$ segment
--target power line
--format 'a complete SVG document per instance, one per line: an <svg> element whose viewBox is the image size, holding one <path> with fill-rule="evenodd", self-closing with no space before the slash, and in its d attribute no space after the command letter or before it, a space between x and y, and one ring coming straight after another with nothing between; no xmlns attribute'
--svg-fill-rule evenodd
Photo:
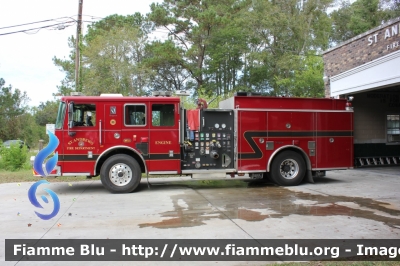
<svg viewBox="0 0 400 266"><path fill-rule="evenodd" d="M59 18L51 19L39 21L28 23L21 24L17 25L8 26L4 27L1 27L0 30L3 29L11 28L16 27L24 26L29 25L40 23L52 21L61 19L66 18L72 19L70 18L72 17L61 17Z"/></svg>
<svg viewBox="0 0 400 266"><path fill-rule="evenodd" d="M0 35L1 36L13 34L18 33L24 32L25 33L29 31L36 30L40 30L46 28L62 25L66 24L67 23L76 23L76 21L65 21L67 22L63 22L55 24L43 26L35 28L21 30L12 32L2 33Z"/></svg>
<svg viewBox="0 0 400 266"><path fill-rule="evenodd" d="M51 19L44 20L27 23L20 24L16 25L1 27L0 26L0 30L18 27L24 26L41 23L52 21L56 21L62 19L71 19L74 21L66 21L55 24L49 25L33 28L21 30L10 32L5 33L1 33L0 36L7 35L24 32L25 33L29 34L28 31L37 30L37 32L36 33L42 29L51 27L63 25L65 27L60 27L55 29L60 30L73 25L68 25L66 26L62 24L81 21L80 22L92 23L96 21L94 21L78 19L74 19L73 16L77 16L75 15L72 16L68 16ZM90 17L93 20L100 20L105 18L101 17L90 15L81 14L80 16Z"/></svg>
<svg viewBox="0 0 400 266"><path fill-rule="evenodd" d="M86 15L82 14L82 16L92 17L90 18L95 19L103 19L105 18L91 15Z"/></svg>
<svg viewBox="0 0 400 266"><path fill-rule="evenodd" d="M44 20L21 24L2 27L0 27L0 30L13 28L30 25L41 23L42 23L64 19L71 19L74 21L63 21L59 23L50 25L47 25L39 27L26 29L15 31L4 33L0 33L0 36L7 35L24 32L24 33L29 34L31 34L27 32L31 31L36 30L38 31L32 34L35 34L42 29L57 26L56 30L61 30L73 25L65 25L65 24L74 22L74 23L78 22L78 20L73 18L73 16L64 16L66 17L61 17L57 18ZM103 18L95 16L89 15L81 15L84 16L89 17L93 19L103 19ZM81 20L81 22L93 23L93 21L85 20Z"/></svg>

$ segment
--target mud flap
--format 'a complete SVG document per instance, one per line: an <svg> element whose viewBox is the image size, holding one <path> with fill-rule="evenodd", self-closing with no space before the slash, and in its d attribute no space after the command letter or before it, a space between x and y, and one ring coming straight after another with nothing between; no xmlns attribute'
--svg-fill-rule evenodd
<svg viewBox="0 0 400 266"><path fill-rule="evenodd" d="M307 170L306 174L307 182L312 183L314 183L314 181L313 177L312 172L311 170Z"/></svg>
<svg viewBox="0 0 400 266"><path fill-rule="evenodd" d="M147 177L147 183L149 190L151 187L151 185L149 181L149 176L148 172L146 173Z"/></svg>

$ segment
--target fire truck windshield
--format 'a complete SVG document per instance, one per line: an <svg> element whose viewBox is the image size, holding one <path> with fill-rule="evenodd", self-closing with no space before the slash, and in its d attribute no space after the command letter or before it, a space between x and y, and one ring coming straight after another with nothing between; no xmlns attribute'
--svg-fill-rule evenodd
<svg viewBox="0 0 400 266"><path fill-rule="evenodd" d="M55 127L56 129L60 129L62 128L65 116L65 112L66 106L65 102L60 102L59 109L58 107L58 112Z"/></svg>

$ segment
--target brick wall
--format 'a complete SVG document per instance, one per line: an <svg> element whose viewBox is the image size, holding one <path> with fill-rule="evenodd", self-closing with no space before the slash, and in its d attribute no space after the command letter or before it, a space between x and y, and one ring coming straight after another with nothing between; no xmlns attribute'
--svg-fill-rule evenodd
<svg viewBox="0 0 400 266"><path fill-rule="evenodd" d="M396 51L400 50L400 17L390 21L376 28L355 37L328 50L323 53L324 66L325 76L330 77L334 76L364 64ZM325 93L326 97L330 97L330 86L329 82L325 86Z"/></svg>

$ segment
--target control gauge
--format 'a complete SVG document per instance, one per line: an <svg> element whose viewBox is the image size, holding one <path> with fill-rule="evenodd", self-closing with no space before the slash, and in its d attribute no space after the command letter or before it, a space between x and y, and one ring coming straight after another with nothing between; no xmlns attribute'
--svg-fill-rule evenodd
<svg viewBox="0 0 400 266"><path fill-rule="evenodd" d="M222 124L221 126L224 130L226 128L226 124Z"/></svg>
<svg viewBox="0 0 400 266"><path fill-rule="evenodd" d="M219 124L217 123L213 126L217 129L219 128Z"/></svg>

